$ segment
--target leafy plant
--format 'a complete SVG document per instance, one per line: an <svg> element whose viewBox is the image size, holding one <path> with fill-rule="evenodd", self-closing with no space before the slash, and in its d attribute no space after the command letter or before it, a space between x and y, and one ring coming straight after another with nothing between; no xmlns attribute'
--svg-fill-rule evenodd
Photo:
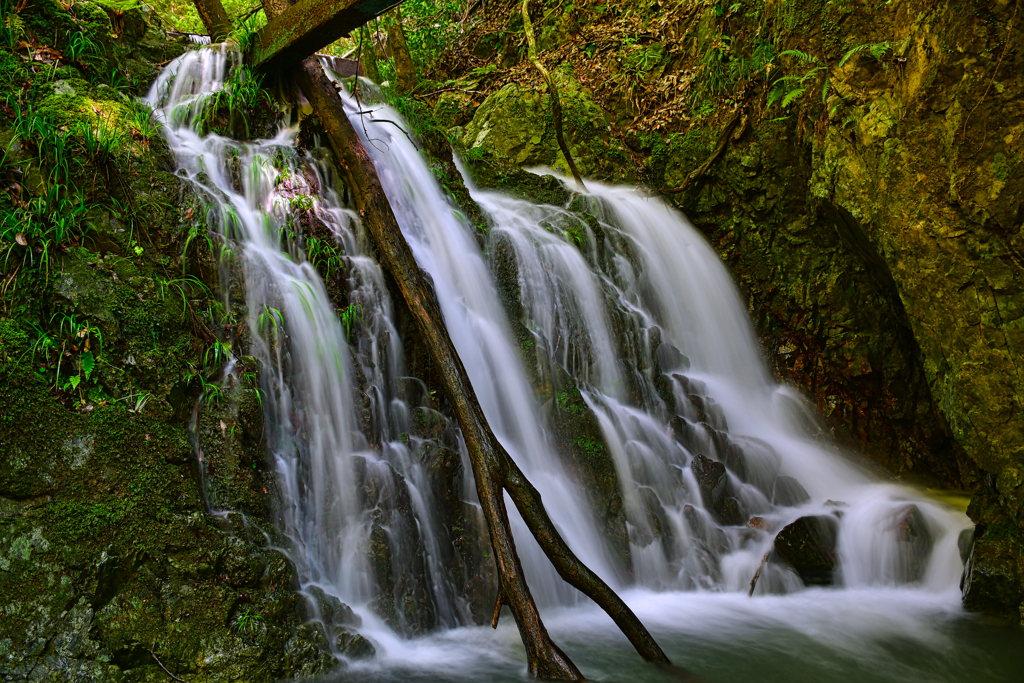
<svg viewBox="0 0 1024 683"><path fill-rule="evenodd" d="M54 370L54 388L69 393L78 389L80 398L83 381L90 380L96 366L97 357L102 353L102 333L98 327L91 324L89 320L81 321L73 314L55 314L50 321L51 327L56 319L58 322L56 333L36 326L37 338L32 349L33 356L41 356L40 372L47 373L50 369Z"/></svg>
<svg viewBox="0 0 1024 683"><path fill-rule="evenodd" d="M332 241L316 237L306 237L306 244L307 257L311 265L322 273L325 280L329 280L334 271L344 271L344 266L338 254L338 248Z"/></svg>
<svg viewBox="0 0 1024 683"><path fill-rule="evenodd" d="M777 102L785 110L811 89L824 74L824 78L821 88L821 102L826 103L832 89L833 73L831 68L817 57L795 49L783 51L779 56L792 57L807 65L807 70L802 74L793 74L781 77L775 80L769 92L768 103L769 108ZM876 59L881 59L891 48L888 42L857 45L847 51L838 63L836 68L841 68L852 58L861 53L867 52ZM835 111L837 105L829 113L830 117Z"/></svg>
<svg viewBox="0 0 1024 683"><path fill-rule="evenodd" d="M261 632L266 628L263 617L260 613L253 608L249 607L235 617L233 627L236 632L241 635L251 636Z"/></svg>
<svg viewBox="0 0 1024 683"><path fill-rule="evenodd" d="M263 76L250 70L247 65L240 65L233 69L229 78L225 83L222 89L210 95L205 99L200 115L195 118L193 124L201 135L218 129L221 117L226 114L228 130L220 131L230 133L239 120L244 127L246 137L250 134L248 119L248 112L260 105L270 101L262 86Z"/></svg>
<svg viewBox="0 0 1024 683"><path fill-rule="evenodd" d="M80 63L84 66L88 65L82 61L83 57L97 58L99 54L99 48L89 35L81 30L67 33L68 45L64 55L71 61Z"/></svg>
<svg viewBox="0 0 1024 683"><path fill-rule="evenodd" d="M768 104L769 108L777 102L784 108L788 108L791 104L807 91L820 72L825 70L826 66L819 62L818 58L795 49L783 51L779 56L791 56L811 66L802 74L794 74L781 77L776 80L769 91ZM827 97L828 83L827 78L824 89L825 97Z"/></svg>
<svg viewBox="0 0 1024 683"><path fill-rule="evenodd" d="M356 303L347 305L341 312L341 319L346 330L346 337L351 338L351 330L354 323L362 320L363 310L361 304Z"/></svg>

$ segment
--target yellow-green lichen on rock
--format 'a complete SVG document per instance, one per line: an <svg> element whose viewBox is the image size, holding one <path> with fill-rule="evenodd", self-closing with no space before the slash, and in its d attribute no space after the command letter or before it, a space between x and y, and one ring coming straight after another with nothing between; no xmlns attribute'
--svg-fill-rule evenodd
<svg viewBox="0 0 1024 683"><path fill-rule="evenodd" d="M461 144L465 149L483 154L496 154L519 166L548 166L564 174L569 175L568 166L557 144L550 100L545 86L538 88L516 83L510 83L487 98L478 108L462 135ZM582 176L603 179L629 180L633 177L625 147L610 135L610 123L607 115L594 102L587 88L580 84L569 68L559 68L551 72L561 99L566 143Z"/></svg>

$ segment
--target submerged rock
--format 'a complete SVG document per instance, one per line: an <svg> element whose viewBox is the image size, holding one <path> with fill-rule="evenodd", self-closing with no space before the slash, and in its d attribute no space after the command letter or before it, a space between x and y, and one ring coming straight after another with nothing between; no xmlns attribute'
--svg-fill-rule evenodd
<svg viewBox="0 0 1024 683"><path fill-rule="evenodd" d="M775 555L793 567L806 585L831 585L834 580L834 572L837 562L836 543L839 523L834 516L828 515L802 517L784 527L775 538L774 545Z"/></svg>
<svg viewBox="0 0 1024 683"><path fill-rule="evenodd" d="M926 520L917 505L910 504L898 511L895 522L895 529L899 555L899 565L897 569L897 580L907 582L920 582L924 577L934 544L934 540Z"/></svg>
<svg viewBox="0 0 1024 683"><path fill-rule="evenodd" d="M782 507L789 507L798 506L810 501L811 497L799 481L792 477L782 475L777 477L773 486L771 501L773 504Z"/></svg>
<svg viewBox="0 0 1024 683"><path fill-rule="evenodd" d="M742 523L742 517L738 502L732 495L732 489L725 466L698 453L689 464L697 482L705 508L709 510L719 522L728 525L736 525Z"/></svg>
<svg viewBox="0 0 1024 683"><path fill-rule="evenodd" d="M376 655L376 650L372 643L360 634L352 632L347 629L339 629L335 637L335 645L338 652L347 657L354 659L360 659L371 658Z"/></svg>

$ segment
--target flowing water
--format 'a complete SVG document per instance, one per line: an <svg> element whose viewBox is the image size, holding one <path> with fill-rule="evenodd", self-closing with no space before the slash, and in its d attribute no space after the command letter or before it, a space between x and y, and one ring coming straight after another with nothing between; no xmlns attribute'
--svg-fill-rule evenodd
<svg viewBox="0 0 1024 683"><path fill-rule="evenodd" d="M555 523L578 556L622 593L675 661L712 680L998 680L1023 667L1019 635L985 626L959 610L960 532L970 527L967 517L904 487L878 482L816 434L814 419L794 390L771 381L737 289L713 250L681 215L638 191L593 183L567 207L544 206L473 188L490 224L485 239L454 207L392 109L359 102L343 91L343 102L374 161L391 204L419 264L432 280L450 333L495 434L539 490ZM243 275L251 352L260 361L269 444L284 497L283 530L308 594L316 587L351 604L364 617L363 633L377 645L378 658L348 667L344 680L521 680L525 666L516 631L507 617L496 632L474 627L447 558L451 544L409 429L411 411L395 319L380 268L363 253L357 218L341 206L331 168L294 149L298 126L285 126L273 140L244 143L195 132L193 124L209 94L223 88L237 57L215 49L189 53L167 68L150 93L183 176L215 207L208 218L216 245L229 251ZM559 579L508 504L526 575L554 637L594 680L668 680L639 660L603 614ZM555 445L566 396L575 391L592 413L617 483L608 514L594 507L608 502L582 486L580 464ZM809 579L836 587L807 589L797 572L774 560L764 566L752 599L746 590L780 528L809 517L834 540L836 572ZM400 612L386 624L375 615L387 588L375 579L366 550L381 533L399 574L421 578L429 635L409 640L415 615ZM345 255L344 316L357 332L343 324L297 226L304 217L326 227ZM471 501L474 487L466 475L462 494ZM622 528L618 546L608 534L614 523Z"/></svg>
<svg viewBox="0 0 1024 683"><path fill-rule="evenodd" d="M268 449L276 467L284 501L281 524L306 590L314 586L362 609L379 596L365 553L375 529L382 532L396 575L422 575L429 607L441 626L455 626L459 606L440 564L434 506L422 467L400 435L409 432L409 407L398 397L403 368L390 302L379 266L361 253L356 216L342 207L333 186L333 170L295 151L296 127L284 127L274 139L243 144L215 134L199 135L194 124L207 110L211 94L221 91L239 63L239 55L219 50L190 51L164 72L149 95L179 166L178 171L212 207L207 217L213 238L212 249L221 253L222 268L241 267L250 352L260 363ZM344 326L319 274L305 255L313 239L302 240L303 218L316 224L342 250L349 323ZM366 401L375 433L373 444L361 433L356 408ZM222 384L235 382L229 363ZM357 370L361 375L365 399L357 392ZM231 311L230 289L225 289L224 307ZM349 342L356 318L358 334Z"/></svg>

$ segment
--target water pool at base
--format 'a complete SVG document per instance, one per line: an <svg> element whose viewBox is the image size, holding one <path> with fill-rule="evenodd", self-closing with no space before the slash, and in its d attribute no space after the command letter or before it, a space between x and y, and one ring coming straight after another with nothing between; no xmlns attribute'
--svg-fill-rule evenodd
<svg viewBox="0 0 1024 683"><path fill-rule="evenodd" d="M710 683L891 683L1016 682L1024 680L1024 630L961 611L958 595L894 589L836 590L812 589L794 595L747 598L745 594L627 592L625 598L681 671L666 671L643 662L606 616L595 606L544 612L545 622L556 643L573 659L590 681L641 683L699 682ZM378 639L378 659L372 662L352 664L323 681L391 683L439 683L443 681L527 681L524 650L507 609L496 632L484 627L457 629L414 640Z"/></svg>

